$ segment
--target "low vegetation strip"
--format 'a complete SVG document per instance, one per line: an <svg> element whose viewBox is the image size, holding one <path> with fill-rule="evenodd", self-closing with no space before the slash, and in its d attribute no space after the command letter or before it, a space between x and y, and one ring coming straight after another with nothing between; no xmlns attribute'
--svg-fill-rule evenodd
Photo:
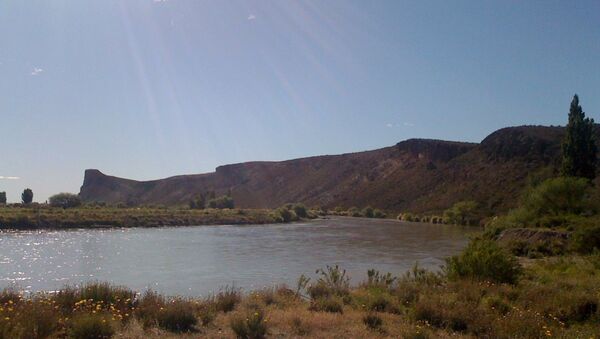
<svg viewBox="0 0 600 339"><path fill-rule="evenodd" d="M244 293L237 289L225 288L216 294L201 298L166 297L151 291L139 293L107 283L91 283L78 287L67 287L52 293L39 293L25 296L17 291L6 289L0 293L0 338L112 338L165 338L177 336L215 338L299 338L443 338L447 337L520 338L558 337L563 338L597 338L600 300L600 255L559 257L539 259L523 268L502 248L492 245L483 252L479 246L468 247L462 254L450 259L446 270L435 273L416 267L400 276L370 270L365 281L352 288L343 268L330 266L318 271L312 279L302 276L294 289L284 286L277 286Z"/></svg>
<svg viewBox="0 0 600 339"><path fill-rule="evenodd" d="M0 228L6 229L73 228L100 227L146 227L196 225L241 224L260 224L284 222L277 213L271 210L261 209L208 209L198 210L183 208L156 208L142 207L122 208L102 206L93 206L70 208L65 209L41 205L39 206L15 207L0 207Z"/></svg>

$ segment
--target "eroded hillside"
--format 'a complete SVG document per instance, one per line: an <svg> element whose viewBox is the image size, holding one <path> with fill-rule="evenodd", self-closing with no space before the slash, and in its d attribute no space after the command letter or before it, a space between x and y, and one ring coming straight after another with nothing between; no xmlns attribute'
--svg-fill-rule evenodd
<svg viewBox="0 0 600 339"><path fill-rule="evenodd" d="M499 212L514 206L520 193L529 180L547 177L555 171L560 160L560 144L565 130L561 127L522 126L501 129L489 135L480 144L423 139L411 139L383 149L338 155L319 156L278 162L251 162L221 166L212 173L185 175L150 181L137 181L108 176L97 170L87 170L80 194L84 201L123 202L175 205L187 203L191 197L199 193L214 191L219 195L230 191L238 207L276 207L288 202L302 202L310 206L315 205L330 207L372 206L392 211L433 212L442 210L460 200L477 200L491 212Z"/></svg>

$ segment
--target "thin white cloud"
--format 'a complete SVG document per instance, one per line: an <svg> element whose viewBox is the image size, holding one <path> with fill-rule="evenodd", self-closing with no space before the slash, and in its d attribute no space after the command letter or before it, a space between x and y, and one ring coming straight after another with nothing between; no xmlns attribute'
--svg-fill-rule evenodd
<svg viewBox="0 0 600 339"><path fill-rule="evenodd" d="M409 122L405 122L404 121L403 126L409 127L413 127L416 125L414 124Z"/></svg>
<svg viewBox="0 0 600 339"><path fill-rule="evenodd" d="M44 71L42 68L38 68L36 67L31 71L31 74L32 76L36 76Z"/></svg>
<svg viewBox="0 0 600 339"><path fill-rule="evenodd" d="M20 178L21 177L11 176L0 176L0 180L19 180Z"/></svg>
<svg viewBox="0 0 600 339"><path fill-rule="evenodd" d="M256 18L257 17L253 14L250 14L247 18L247 20L255 20Z"/></svg>
<svg viewBox="0 0 600 339"><path fill-rule="evenodd" d="M392 125L394 124L388 123L387 122L386 127L390 128L394 126Z"/></svg>
<svg viewBox="0 0 600 339"><path fill-rule="evenodd" d="M168 0L153 0L154 3L158 3L170 1Z"/></svg>

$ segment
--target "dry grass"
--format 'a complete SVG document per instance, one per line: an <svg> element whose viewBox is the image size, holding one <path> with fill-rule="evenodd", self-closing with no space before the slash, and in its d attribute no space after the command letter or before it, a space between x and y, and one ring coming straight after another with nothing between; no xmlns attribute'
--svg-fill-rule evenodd
<svg viewBox="0 0 600 339"><path fill-rule="evenodd" d="M97 283L78 288L66 288L58 293L23 297L13 290L0 292L0 338L33 338L62 337L88 331L113 332L116 338L264 338L450 338L535 338L548 337L571 338L597 338L600 315L600 255L582 257L556 257L533 261L516 284L502 284L470 279L449 280L443 276L427 272L416 267L410 273L395 279L369 279L356 288L344 289L341 296L335 278L330 285L323 285L327 277L314 281L322 288L332 288L329 292L315 295L315 299L304 297L284 286L264 289L244 294L230 288L212 297L201 299L168 298L151 292L136 296L126 288ZM313 305L327 302L328 298L334 298L340 310L333 312ZM304 293L312 287L306 285Z"/></svg>

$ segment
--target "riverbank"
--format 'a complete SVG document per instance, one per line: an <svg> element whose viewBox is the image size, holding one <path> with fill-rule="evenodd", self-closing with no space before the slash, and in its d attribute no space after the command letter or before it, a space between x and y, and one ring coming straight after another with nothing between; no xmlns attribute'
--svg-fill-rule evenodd
<svg viewBox="0 0 600 339"><path fill-rule="evenodd" d="M398 277L371 271L359 286L351 288L342 269L333 266L321 270L310 280L302 276L295 287L278 286L245 293L229 288L204 298L169 298L150 292L136 293L124 287L118 287L105 283L94 283L78 288L65 288L56 292L24 296L15 291L5 290L0 294L0 338L33 338L56 337L85 338L97 337L142 338L263 338L267 337L288 338L447 338L451 337L526 338L556 337L563 338L597 338L599 315L600 255L543 258L529 261L517 280L511 283L454 276L448 271L433 273L417 268Z"/></svg>
<svg viewBox="0 0 600 339"><path fill-rule="evenodd" d="M54 229L107 227L147 227L170 226L199 225L216 225L227 224L232 225L277 223L291 221L282 219L278 210L260 209L200 209L135 207L127 208L100 206L90 206L64 209L45 205L22 207L5 206L0 208L0 229L41 229L45 228Z"/></svg>

